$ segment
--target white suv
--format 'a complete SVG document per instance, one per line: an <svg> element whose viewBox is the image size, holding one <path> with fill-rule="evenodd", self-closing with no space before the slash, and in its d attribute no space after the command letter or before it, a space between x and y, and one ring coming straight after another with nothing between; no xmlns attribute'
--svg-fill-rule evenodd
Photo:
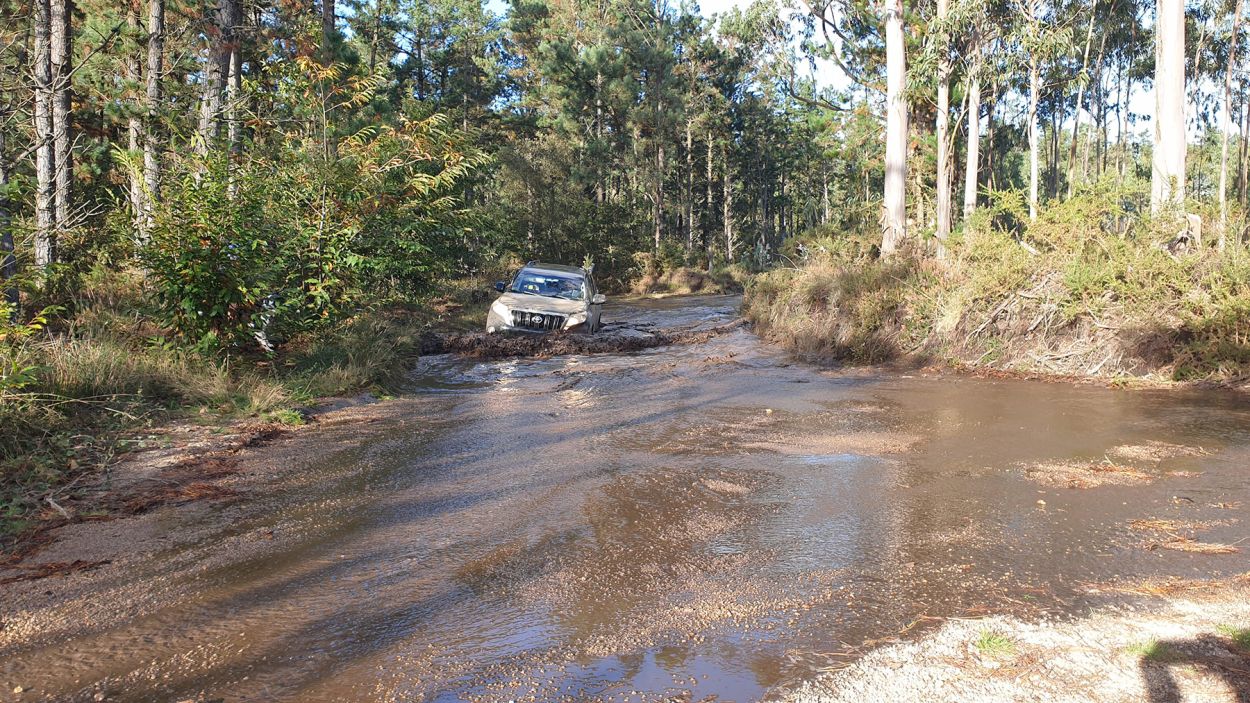
<svg viewBox="0 0 1250 703"><path fill-rule="evenodd" d="M494 288L503 294L490 305L485 332L491 333L512 331L542 333L561 331L576 331L595 332L601 327L601 309L607 297L597 292L590 269L553 264L530 262L517 273L511 283L497 282Z"/></svg>

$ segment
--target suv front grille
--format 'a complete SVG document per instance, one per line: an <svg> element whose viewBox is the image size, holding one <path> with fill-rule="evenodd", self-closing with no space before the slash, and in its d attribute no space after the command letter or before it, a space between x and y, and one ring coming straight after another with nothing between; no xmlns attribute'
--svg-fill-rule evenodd
<svg viewBox="0 0 1250 703"><path fill-rule="evenodd" d="M512 311L512 326L520 328L541 331L553 331L563 329L566 320L565 316L552 313L541 313L521 311Z"/></svg>

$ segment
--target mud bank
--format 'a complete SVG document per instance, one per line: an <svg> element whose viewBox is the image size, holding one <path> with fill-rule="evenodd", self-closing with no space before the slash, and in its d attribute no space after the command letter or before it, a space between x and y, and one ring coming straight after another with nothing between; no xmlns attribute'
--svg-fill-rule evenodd
<svg viewBox="0 0 1250 703"><path fill-rule="evenodd" d="M839 670L829 672L780 698L788 703L868 703L902 701L965 703L1016 701L1107 703L1117 701L1240 703L1250 698L1250 579L1250 573L1232 579L1144 584L1138 589L1169 594L1139 597L1101 608L1085 618L1031 622L1004 616L949 621L920 640L883 647Z"/></svg>
<svg viewBox="0 0 1250 703"><path fill-rule="evenodd" d="M624 353L677 344L698 344L741 327L746 321L738 320L712 327L671 329L662 329L648 326L612 324L595 334L553 334L545 335L465 333L435 333L422 338L421 354L436 354L455 353L475 358L494 359L521 357L549 358L560 355L600 353Z"/></svg>

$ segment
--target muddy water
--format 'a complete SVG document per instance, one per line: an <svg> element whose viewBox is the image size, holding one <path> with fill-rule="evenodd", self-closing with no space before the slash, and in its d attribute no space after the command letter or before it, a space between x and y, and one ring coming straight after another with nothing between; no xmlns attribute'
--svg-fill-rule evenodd
<svg viewBox="0 0 1250 703"><path fill-rule="evenodd" d="M1085 585L1165 575L1206 578L1250 569L1246 553L1215 555L1147 548L1160 537L1128 528L1134 519L1205 521L1204 541L1232 543L1250 536L1250 405L1238 396L1192 392L1128 392L1060 384L849 373L801 364L740 329L707 342L630 354L480 362L444 356L426 359L410 378L412 399L398 402L390 425L348 449L330 451L298 468L299 479L222 517L212 510L167 511L162 527L195 535L175 548L155 549L119 574L85 575L87 621L31 634L0 649L0 699L173 701L198 696L229 701L660 700L756 700L932 618L996 611L1079 614L1088 604ZM613 319L641 326L714 325L733 318L736 298L697 298L618 305ZM1119 456L1152 480L1077 490L1034 480L1023 469L1070 461L1087 464ZM238 536L270 533L263 549L237 550ZM28 613L4 612L6 620L19 623Z"/></svg>

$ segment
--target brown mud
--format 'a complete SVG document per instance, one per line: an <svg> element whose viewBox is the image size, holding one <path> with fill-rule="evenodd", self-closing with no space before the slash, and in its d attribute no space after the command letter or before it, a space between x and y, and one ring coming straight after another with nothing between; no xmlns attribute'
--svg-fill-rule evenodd
<svg viewBox="0 0 1250 703"><path fill-rule="evenodd" d="M781 698L893 641L913 642L972 616L1077 622L1104 607L1191 595L1181 584L1235 576L1250 570L1248 551L1209 553L1143 546L1173 537L1132 528L1134 521L1155 521L1196 542L1237 546L1249 535L1240 514L1250 494L1250 399L1232 393L1132 391L1019 381L838 370L801 364L736 326L736 297L643 301L612 307L612 321L634 328L717 332L702 342L611 353L504 359L452 354L423 357L399 399L330 409L314 422L233 452L206 440L199 460L223 459L230 468L212 481L235 498L155 504L126 519L68 524L21 568L0 569L0 579L41 567L62 575L0 584L0 701L172 701L201 698L229 701L584 701L753 700ZM1032 480L1023 467L1097 465L1109 458L1154 480L1076 489ZM190 458L186 448L157 446L124 471L132 485L160 486L157 478Z"/></svg>
<svg viewBox="0 0 1250 703"><path fill-rule="evenodd" d="M593 334L573 333L538 335L522 334L488 334L481 332L431 333L422 338L421 353L426 355L453 353L475 358L494 359L529 357L544 359L559 355L613 353L628 353L677 344L699 344L738 328L744 324L740 319L711 327L689 327L673 329L664 329L646 325L606 324L602 330Z"/></svg>

